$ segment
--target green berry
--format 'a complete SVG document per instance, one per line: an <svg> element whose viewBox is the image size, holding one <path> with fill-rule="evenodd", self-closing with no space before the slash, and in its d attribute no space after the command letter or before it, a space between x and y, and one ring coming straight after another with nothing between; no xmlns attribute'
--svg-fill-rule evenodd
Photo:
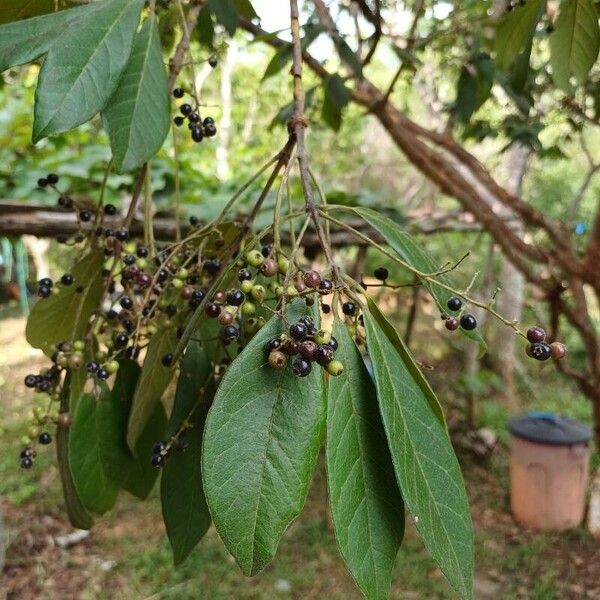
<svg viewBox="0 0 600 600"><path fill-rule="evenodd" d="M343 371L343 365L340 361L334 360L327 364L326 368L329 374L333 376L339 376Z"/></svg>
<svg viewBox="0 0 600 600"><path fill-rule="evenodd" d="M253 250L245 254L245 259L248 264L253 267L259 267L264 262L264 258L261 252L257 250Z"/></svg>

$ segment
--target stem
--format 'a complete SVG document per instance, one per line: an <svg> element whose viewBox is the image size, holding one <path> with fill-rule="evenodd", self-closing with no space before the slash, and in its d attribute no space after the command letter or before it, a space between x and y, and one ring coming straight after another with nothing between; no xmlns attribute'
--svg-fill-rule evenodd
<svg viewBox="0 0 600 600"><path fill-rule="evenodd" d="M305 96L302 78L302 69L303 65L302 50L300 35L298 0L290 0L290 7L293 60L292 72L293 78L293 112L289 126L296 140L297 154L300 176L304 194L306 209L313 223L318 238L332 272L333 278L338 285L343 285L338 268L335 263L332 255L330 246L327 244L317 208L315 204L313 192L308 169L308 164L305 146L305 130L307 123L304 113L305 103Z"/></svg>
<svg viewBox="0 0 600 600"><path fill-rule="evenodd" d="M178 243L181 239L180 208L180 173L178 157L177 134L175 125L172 122L172 133L174 157L175 173L174 172L175 184L175 216L176 240Z"/></svg>
<svg viewBox="0 0 600 600"><path fill-rule="evenodd" d="M156 251L155 249L152 216L152 193L149 169L146 168L145 174L144 197L144 229L145 243L154 255Z"/></svg>
<svg viewBox="0 0 600 600"><path fill-rule="evenodd" d="M138 201L140 197L142 189L148 173L148 163L144 163L141 168L137 178L128 211L123 223L123 226L128 230L134 217Z"/></svg>

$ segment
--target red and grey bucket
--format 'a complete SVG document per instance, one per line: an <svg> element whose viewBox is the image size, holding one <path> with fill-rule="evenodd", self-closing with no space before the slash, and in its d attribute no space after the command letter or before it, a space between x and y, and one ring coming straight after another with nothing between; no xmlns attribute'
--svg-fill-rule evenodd
<svg viewBox="0 0 600 600"><path fill-rule="evenodd" d="M563 531L580 526L584 514L589 474L589 460L591 452L589 442L592 437L592 429L579 421L551 413L533 412L510 419L508 427L512 437L510 464L511 496L511 508L514 518L523 525L532 529L546 531Z"/></svg>

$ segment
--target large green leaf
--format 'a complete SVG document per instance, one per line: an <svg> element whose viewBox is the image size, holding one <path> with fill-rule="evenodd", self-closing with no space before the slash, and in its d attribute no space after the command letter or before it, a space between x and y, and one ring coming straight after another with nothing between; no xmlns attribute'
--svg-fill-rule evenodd
<svg viewBox="0 0 600 600"><path fill-rule="evenodd" d="M218 23L224 27L230 35L234 34L237 28L238 18L235 3L231 0L207 0L207 5L213 13Z"/></svg>
<svg viewBox="0 0 600 600"><path fill-rule="evenodd" d="M141 370L137 363L127 360L120 362L120 368L111 394L97 405L100 442L100 456L105 473L121 488L126 490L141 499L145 499L151 491L159 473L151 464L151 456L152 446L164 436L166 425L165 411L161 403L156 406L136 445L136 451L133 455L126 444L127 424L132 400Z"/></svg>
<svg viewBox="0 0 600 600"><path fill-rule="evenodd" d="M38 58L48 51L54 40L64 33L66 27L77 27L80 20L90 14L91 10L97 10L96 5L87 5L50 14L39 16L16 22L10 22L0 27L0 73L10 67L28 63Z"/></svg>
<svg viewBox="0 0 600 600"><path fill-rule="evenodd" d="M457 95L453 111L460 121L465 123L469 121L471 117L485 102L490 96L493 84L494 76L494 64L490 57L484 54L480 54L472 57L468 64L462 67L457 86Z"/></svg>
<svg viewBox="0 0 600 600"><path fill-rule="evenodd" d="M507 70L514 62L517 57L524 49L534 34L536 26L542 15L546 4L546 0L529 0L522 6L517 6L511 11L506 13L499 23L496 33L495 40L496 62L500 69Z"/></svg>
<svg viewBox="0 0 600 600"><path fill-rule="evenodd" d="M101 396L99 400L93 394L84 394L78 400L70 431L69 444L69 463L75 487L80 500L87 510L95 513L102 514L109 510L115 503L118 492L118 485L109 477L104 468L102 458L102 439L101 424L98 418L98 403L103 402L108 402L109 391L105 384L101 384Z"/></svg>
<svg viewBox="0 0 600 600"><path fill-rule="evenodd" d="M144 0L105 0L99 3L74 25L67 28L50 48L40 72L36 91L35 114L33 133L34 142L50 135L71 129L89 120L104 107L114 91L129 57Z"/></svg>
<svg viewBox="0 0 600 600"><path fill-rule="evenodd" d="M570 79L574 77L579 83L583 83L596 60L600 49L600 28L598 24L598 15L593 0L564 0L560 5L560 12L555 26L555 30L550 37L551 62L553 77L556 84L569 94L572 90Z"/></svg>
<svg viewBox="0 0 600 600"><path fill-rule="evenodd" d="M81 529L90 529L93 523L93 518L82 503L74 483L69 463L69 428L58 426L55 438L57 462L68 517L72 526ZM72 373L68 373L65 380L60 406L60 411L67 414L75 405L74 399L79 398L81 391L80 385L73 386Z"/></svg>
<svg viewBox="0 0 600 600"><path fill-rule="evenodd" d="M161 147L168 133L170 124L170 109L167 80L165 72L156 18L152 16L146 20L135 39L130 59L120 80L117 88L103 112L103 121L109 136L114 159L117 170L121 172L136 168L151 158Z"/></svg>
<svg viewBox="0 0 600 600"><path fill-rule="evenodd" d="M229 368L218 390L206 423L203 448L203 476L206 497L213 521L223 541L246 575L251 575L260 571L274 556L281 535L302 509L318 454L325 416L324 394L321 369L315 367L306 378L296 378L289 368L279 370L269 367L264 347L268 339L283 332L284 324L279 317L273 317L255 336ZM287 316L290 322L300 317L303 303L298 301L290 307Z"/></svg>
<svg viewBox="0 0 600 600"><path fill-rule="evenodd" d="M364 315L369 355L372 361L379 405L398 483L405 503L428 550L450 582L462 598L471 598L473 582L473 534L468 502L459 465L447 433L432 410L422 386L415 377L412 365L407 362L372 313L371 305Z"/></svg>
<svg viewBox="0 0 600 600"><path fill-rule="evenodd" d="M383 600L388 598L393 566L404 533L404 505L395 479L393 466L378 408L374 384L356 347L344 324L337 319L332 330L339 343L338 358L345 364L341 376L329 378L327 420L327 472L330 501L337 540L343 557L358 585L369 600Z"/></svg>
<svg viewBox="0 0 600 600"><path fill-rule="evenodd" d="M394 251L408 264L422 273L428 274L437 272L440 267L428 253L408 234L396 223L387 217L372 209L360 207L343 209L358 215L375 229L385 240ZM444 285L449 286L451 282L447 276L443 274L435 277L435 281L428 279L422 279L422 283L436 301L441 312L445 312L447 308L447 302L454 294L440 285L436 285L436 281ZM488 346L478 330L467 331L460 328L461 333L478 343L480 348L480 354L484 354Z"/></svg>
<svg viewBox="0 0 600 600"><path fill-rule="evenodd" d="M175 564L180 564L189 554L210 527L211 520L204 493L202 479L202 441L204 425L210 402L212 390L206 388L212 368L209 357L204 346L195 341L190 341L183 359L167 435L172 436L185 421L192 425L182 436L186 447L183 452L174 452L168 459L161 478L161 501L163 518L173 553Z"/></svg>
<svg viewBox="0 0 600 600"><path fill-rule="evenodd" d="M292 44L285 44L276 50L276 51L269 62L266 68L262 78L263 81L275 75L285 68L287 64L291 62L292 58Z"/></svg>
<svg viewBox="0 0 600 600"><path fill-rule="evenodd" d="M34 306L29 316L26 327L26 339L31 346L42 349L46 353L51 355L54 351L54 345L62 341L73 341L81 338L85 332L92 312L97 309L103 293L103 280L101 271L104 263L104 254L102 250L96 250L84 257L71 271L75 281L71 286L62 286L58 294L53 294L47 298L41 299Z"/></svg>
<svg viewBox="0 0 600 600"><path fill-rule="evenodd" d="M140 377L138 381L133 399L129 418L127 436L127 443L130 449L135 452L137 443L151 416L160 402L162 396L173 376L175 369L166 367L162 363L162 359L165 354L172 353L177 345L176 330L171 326L169 329L161 329L152 338L148 347Z"/></svg>

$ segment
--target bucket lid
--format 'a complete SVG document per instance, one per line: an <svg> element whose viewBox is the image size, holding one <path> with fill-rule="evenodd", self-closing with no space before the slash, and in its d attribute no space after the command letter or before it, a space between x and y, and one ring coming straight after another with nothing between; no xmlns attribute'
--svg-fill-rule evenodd
<svg viewBox="0 0 600 600"><path fill-rule="evenodd" d="M579 421L553 413L545 412L531 412L524 415L510 419L508 424L508 428L511 434L527 440L544 444L562 445L583 444L592 438L592 429Z"/></svg>

